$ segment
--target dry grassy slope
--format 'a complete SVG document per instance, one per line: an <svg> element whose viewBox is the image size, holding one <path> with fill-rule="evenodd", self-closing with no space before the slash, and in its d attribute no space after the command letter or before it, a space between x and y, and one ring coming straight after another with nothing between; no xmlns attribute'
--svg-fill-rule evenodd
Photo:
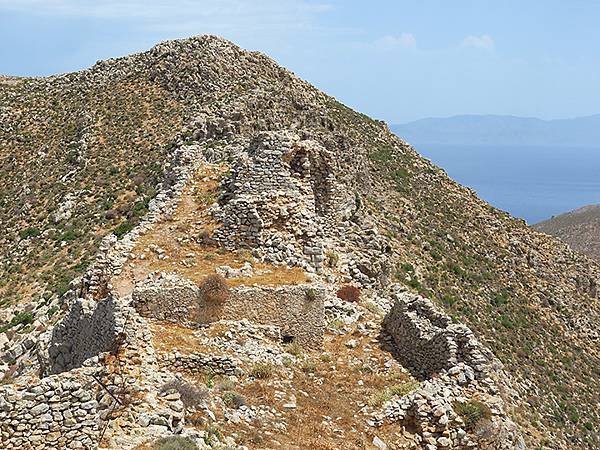
<svg viewBox="0 0 600 450"><path fill-rule="evenodd" d="M1 228L8 231L0 238L3 263L1 270L5 298L44 279L35 274L44 270L53 281L93 254L97 237L113 228L128 215L126 207L118 219L104 219L112 195L119 206L136 204L125 197L135 189L137 175L143 180L136 198L143 201L156 181L170 141L180 132L189 139L227 140L238 134L249 135L259 130L295 128L305 137L317 140L334 152L338 180L348 186L355 186L364 213L387 235L395 251L389 261L397 278L440 301L452 314L475 329L508 367L529 407L517 412L518 419L548 438L551 432L571 440L571 448L591 448L597 445L598 413L598 344L590 336L599 322L597 292L598 266L553 238L541 234L479 200L471 191L461 187L388 131L383 124L351 110L323 94L262 55L246 52L219 38L204 37L164 43L146 53L100 63L91 70L61 78L0 83ZM70 220L57 226L49 222L47 214L57 208L65 192L80 192L79 208ZM22 232L33 227L46 237L21 238L36 231ZM68 144L84 137L85 150ZM78 169L64 182L58 181L73 169ZM77 157L77 152L87 155L87 165Z"/></svg>
<svg viewBox="0 0 600 450"><path fill-rule="evenodd" d="M526 404L514 413L522 424L532 424L548 447L594 448L598 446L598 414L600 362L597 330L600 309L596 287L599 272L596 264L574 252L560 241L534 231L522 222L486 204L471 191L450 180L447 175L401 144L402 153L392 151L393 140L385 130L372 136L363 116L349 114L344 121L363 125L364 134L353 137L369 149L369 140L390 139L390 143L380 142L369 150L371 183L357 183L366 198L366 207L395 246L397 256L396 277L415 289L437 300L456 318L468 324L505 364ZM550 432L561 437L565 442L554 442Z"/></svg>
<svg viewBox="0 0 600 450"><path fill-rule="evenodd" d="M145 211L146 203L154 194L156 185L162 176L166 145L174 136L181 124L178 104L169 93L141 78L111 79L87 85L79 82L85 75L74 75L69 77L41 80L25 79L13 84L0 84L0 227L3 231L0 241L0 296L3 303L15 302L41 292L63 292L71 278L85 269L101 237L123 223L135 222ZM66 202L66 195L71 195L73 205L71 217L56 222L53 217Z"/></svg>
<svg viewBox="0 0 600 450"><path fill-rule="evenodd" d="M585 254L596 261L600 261L600 205L589 205L573 211L565 213L535 225L534 227L538 230L557 237L570 245L573 249Z"/></svg>

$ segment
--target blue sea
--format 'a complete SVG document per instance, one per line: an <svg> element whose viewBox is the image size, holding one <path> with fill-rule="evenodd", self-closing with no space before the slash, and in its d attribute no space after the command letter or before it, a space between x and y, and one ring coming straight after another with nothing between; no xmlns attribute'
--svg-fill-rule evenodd
<svg viewBox="0 0 600 450"><path fill-rule="evenodd" d="M526 220L530 225L565 212L590 204L600 204L600 148L532 147L518 147L421 144L413 143L417 151L443 169L454 179L460 183L474 189L480 197L496 207Z"/></svg>

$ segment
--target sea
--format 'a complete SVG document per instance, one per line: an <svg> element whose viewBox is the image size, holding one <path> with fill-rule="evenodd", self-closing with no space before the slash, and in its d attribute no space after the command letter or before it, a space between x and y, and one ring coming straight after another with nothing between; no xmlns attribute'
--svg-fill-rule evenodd
<svg viewBox="0 0 600 450"><path fill-rule="evenodd" d="M507 146L423 144L413 143L418 152L446 171L456 181L475 190L481 198L499 209L506 211L517 217L525 219L527 223L534 224L565 212L590 204L600 204L600 148L536 147L531 146L513 147Z"/></svg>

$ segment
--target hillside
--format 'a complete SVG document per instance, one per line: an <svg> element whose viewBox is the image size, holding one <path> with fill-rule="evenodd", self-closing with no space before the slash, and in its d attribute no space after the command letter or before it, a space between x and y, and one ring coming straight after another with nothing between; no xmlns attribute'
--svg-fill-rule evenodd
<svg viewBox="0 0 600 450"><path fill-rule="evenodd" d="M580 252L597 261L600 261L600 205L588 205L570 212L559 215L533 226L540 231L557 237L567 243L575 250Z"/></svg>
<svg viewBox="0 0 600 450"><path fill-rule="evenodd" d="M381 123L346 107L257 52L248 52L220 38L205 36L159 44L148 52L100 62L86 71L46 78L1 78L0 83L0 275L0 351L5 387L0 385L1 436L15 448L42 440L39 422L20 422L32 406L52 422L46 403L30 404L43 391L53 400L59 383L85 418L85 441L109 448L132 448L167 432L197 429L204 442L232 442L236 436L247 448L292 448L317 429L319 435L304 448L387 448L455 448L521 448L520 432L530 448L593 448L599 446L598 383L599 266L562 243L491 207L422 157ZM195 311L206 275L224 273L233 292L220 308ZM184 389L156 391L189 365L185 381L205 388L195 406L178 403ZM97 380L97 403L89 403L82 380ZM296 327L308 334L304 350L295 349ZM449 346L431 353L430 331ZM402 319L415 326L415 335L403 336ZM323 333L324 357L314 348L317 334ZM205 367L218 368L220 380L205 376ZM201 326L186 324L199 314L206 319ZM280 311L274 298L293 299ZM66 447L68 438L59 434L51 437ZM249 405L241 405L234 393L243 394ZM407 290L434 301L415 300ZM485 404L469 414L464 407ZM278 298L271 289L283 289Z"/></svg>
<svg viewBox="0 0 600 450"><path fill-rule="evenodd" d="M558 146L581 147L596 147L600 139L600 114L572 119L544 120L533 118L525 118L512 116L490 115L463 115L444 118L427 118L403 124L392 125L390 129L409 142L424 144L469 145L524 146L536 146L551 147Z"/></svg>

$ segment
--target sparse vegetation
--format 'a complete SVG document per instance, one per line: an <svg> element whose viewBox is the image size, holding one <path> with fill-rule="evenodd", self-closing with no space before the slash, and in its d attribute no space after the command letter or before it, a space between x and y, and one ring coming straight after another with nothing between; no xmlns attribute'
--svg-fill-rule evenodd
<svg viewBox="0 0 600 450"><path fill-rule="evenodd" d="M40 235L41 234L38 228L34 227L31 227L24 229L19 232L19 235L21 239L27 239L31 237L36 237Z"/></svg>
<svg viewBox="0 0 600 450"><path fill-rule="evenodd" d="M326 265L331 268L336 268L339 262L339 254L333 250L332 251L331 249L326 252L325 257Z"/></svg>
<svg viewBox="0 0 600 450"><path fill-rule="evenodd" d="M317 370L317 362L311 359L309 359L302 362L301 368L303 372L308 374L315 373Z"/></svg>
<svg viewBox="0 0 600 450"><path fill-rule="evenodd" d="M398 396L402 396L406 395L415 389L419 384L415 382L406 382L404 383L400 383L387 386L381 390L375 393L369 398L368 402L369 406L374 407L378 407L382 406L385 402L390 401L393 397Z"/></svg>
<svg viewBox="0 0 600 450"><path fill-rule="evenodd" d="M307 288L305 291L305 293L307 300L312 301L316 300L317 298L317 291L313 288Z"/></svg>
<svg viewBox="0 0 600 450"><path fill-rule="evenodd" d="M301 345L296 341L295 341L288 344L286 344L285 349L287 352L296 357L301 355L303 350Z"/></svg>
<svg viewBox="0 0 600 450"><path fill-rule="evenodd" d="M255 378L260 379L267 379L272 376L274 372L274 368L272 364L267 362L263 362L261 363L255 363L252 367L250 371L250 375Z"/></svg>
<svg viewBox="0 0 600 450"><path fill-rule="evenodd" d="M130 231L134 228L134 224L131 221L127 220L117 226L113 231L114 234L119 238L121 238Z"/></svg>
<svg viewBox="0 0 600 450"><path fill-rule="evenodd" d="M216 274L206 276L200 285L201 294L204 301L214 303L220 303L226 301L229 297L230 293L228 284L224 277Z"/></svg>
<svg viewBox="0 0 600 450"><path fill-rule="evenodd" d="M227 407L234 408L239 408L246 404L246 400L244 396L235 391L225 391L222 395L222 399L224 403Z"/></svg>
<svg viewBox="0 0 600 450"><path fill-rule="evenodd" d="M353 302L357 303L360 299L360 289L354 286L350 285L344 285L336 293L337 297L345 301L349 302Z"/></svg>
<svg viewBox="0 0 600 450"><path fill-rule="evenodd" d="M31 312L18 312L12 319L9 323L3 326L0 326L0 333L8 330L16 326L21 325L25 325L33 323L34 317Z"/></svg>
<svg viewBox="0 0 600 450"><path fill-rule="evenodd" d="M455 403L453 406L457 414L462 418L465 423L465 428L468 430L473 430L478 423L483 420L491 418L491 412L488 406L483 403L476 400L470 400L463 403Z"/></svg>
<svg viewBox="0 0 600 450"><path fill-rule="evenodd" d="M160 438L154 445L155 450L197 450L198 448L196 444L187 437L175 436L169 436L171 437Z"/></svg>
<svg viewBox="0 0 600 450"><path fill-rule="evenodd" d="M180 379L176 379L163 385L160 390L163 393L173 390L179 393L182 401L186 408L191 408L198 409L204 405L209 397L208 391L204 388L195 386L187 381Z"/></svg>

